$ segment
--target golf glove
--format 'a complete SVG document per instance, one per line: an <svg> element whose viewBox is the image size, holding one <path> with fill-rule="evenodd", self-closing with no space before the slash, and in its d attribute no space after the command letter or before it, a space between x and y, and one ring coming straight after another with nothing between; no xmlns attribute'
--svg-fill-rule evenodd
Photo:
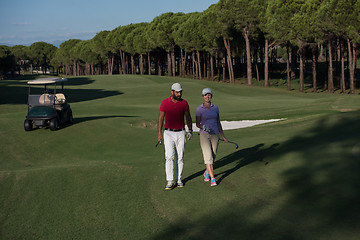
<svg viewBox="0 0 360 240"><path fill-rule="evenodd" d="M188 130L190 131L186 132L186 138L187 140L191 140L193 135L193 131L192 130Z"/></svg>
<svg viewBox="0 0 360 240"><path fill-rule="evenodd" d="M204 124L202 129L206 132L210 132L210 128L205 125Z"/></svg>

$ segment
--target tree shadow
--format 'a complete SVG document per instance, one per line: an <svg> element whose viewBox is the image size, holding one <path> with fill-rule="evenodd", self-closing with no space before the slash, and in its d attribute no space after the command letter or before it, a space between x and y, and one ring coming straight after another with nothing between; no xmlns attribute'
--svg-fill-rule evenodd
<svg viewBox="0 0 360 240"><path fill-rule="evenodd" d="M103 119L116 118L127 118L138 117L138 116L120 115L112 115L108 116L98 116L88 117L74 118L72 123L66 123L62 124L59 130L67 128L72 126L75 125L90 121ZM45 127L45 129L48 129L50 127ZM34 128L34 130L38 129L40 128Z"/></svg>
<svg viewBox="0 0 360 240"><path fill-rule="evenodd" d="M70 103L84 102L87 101L105 98L124 94L123 92L119 91L109 91L101 89L67 89L66 91L65 89L65 94Z"/></svg>
<svg viewBox="0 0 360 240"><path fill-rule="evenodd" d="M73 121L72 125L74 125L90 121L102 119L117 118L128 118L137 117L139 116L122 115L112 115L108 116L96 116L88 117L74 118Z"/></svg>
<svg viewBox="0 0 360 240"><path fill-rule="evenodd" d="M359 122L360 116L360 111L342 113L321 119L314 128L309 129L308 133L295 137L282 146L281 150L275 154L280 156L289 152L296 152L302 160L301 165L287 169L281 174L284 181L284 190L292 194L289 201L282 210L292 209L295 203L299 208L298 211L302 208L306 209L309 215L323 220L319 227L331 226L337 228L355 229L354 223L360 223L360 207L359 205L360 197L360 126Z"/></svg>
<svg viewBox="0 0 360 240"><path fill-rule="evenodd" d="M359 125L360 111L332 114L321 119L314 125L280 145L275 144L261 152L258 145L248 149L241 150L220 160L216 168L238 161L236 166L219 174L224 178L245 165L264 158L266 153L266 160L277 161L284 164L278 165L277 173L273 175L280 180L280 185L269 186L269 191L265 194L256 194L244 200L241 189L234 189L237 193L228 197L229 201L215 208L209 213L195 218L191 215L177 219L166 228L154 235L151 239L240 239L250 239L254 240L271 239L297 240L310 239L358 239L360 232L359 226L360 220L360 123ZM191 179L201 175L202 171L187 178ZM209 201L205 199L201 201Z"/></svg>
<svg viewBox="0 0 360 240"><path fill-rule="evenodd" d="M263 161L264 157L269 155L273 151L274 151L279 144L274 144L268 148L264 149L260 149L265 145L262 143L250 148L239 150L216 161L213 166L214 167L214 171L232 163L237 162L233 168L223 171L219 173L214 173L217 178L217 183L219 186L220 182L230 175L241 168L252 163L256 161ZM183 179L184 184L189 181L195 178L199 177L203 175L204 170L201 170Z"/></svg>
<svg viewBox="0 0 360 240"><path fill-rule="evenodd" d="M215 175L217 179L218 186L221 182L223 180L230 175L241 168L254 162L259 161L263 161L263 158L267 156L277 148L280 144L276 143L277 144L274 144L268 148L261 150L263 149L259 149L265 145L263 144L259 144L253 147L238 151L223 158L218 161L215 162L214 166L214 170L220 168L233 162L237 161L237 164L232 168L216 174ZM268 164L268 161L267 163L264 164ZM219 178L217 177L220 176Z"/></svg>
<svg viewBox="0 0 360 240"><path fill-rule="evenodd" d="M75 77L77 78L72 78L68 79L68 81L66 83L67 86L72 86L87 85L91 84L96 81L94 80L93 80L87 77Z"/></svg>
<svg viewBox="0 0 360 240"><path fill-rule="evenodd" d="M95 81L85 77L79 78L73 78L69 79L69 81L65 83L64 92L66 96L69 103L74 103L87 101L115 96L120 95L125 93L118 91L109 91L102 89L79 89L67 88L67 86L77 86L91 84ZM0 83L0 104L27 104L28 88L27 81L2 80ZM41 88L40 92L43 87L44 86L34 87L35 88ZM31 78L26 80L32 80ZM57 86L57 90L60 86Z"/></svg>

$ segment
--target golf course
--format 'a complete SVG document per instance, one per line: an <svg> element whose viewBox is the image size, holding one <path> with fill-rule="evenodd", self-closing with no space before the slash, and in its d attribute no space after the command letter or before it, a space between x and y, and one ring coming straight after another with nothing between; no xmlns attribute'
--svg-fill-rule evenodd
<svg viewBox="0 0 360 240"><path fill-rule="evenodd" d="M64 90L73 113L73 123L61 126L56 132L45 128L24 131L24 122L27 111L28 80L36 80L37 76L0 80L0 239L98 239L155 240L162 239L177 240L184 239L305 240L358 240L360 235L360 95L317 93L288 91L283 87L264 87L196 80L185 78L138 75L100 75L94 76L69 77ZM219 106L221 120L229 121L283 119L279 121L239 129L225 130L226 138L240 145L237 150L233 144L220 142L213 170L219 186L213 187L203 179L204 166L198 134L194 133L193 139L186 143L183 176L184 187L166 191L164 145L157 146L157 123L161 101L170 96L170 87L175 82L180 82L183 88L183 98L189 102L192 118L195 123L195 110L202 102L201 90L206 87L213 90L213 103Z"/></svg>

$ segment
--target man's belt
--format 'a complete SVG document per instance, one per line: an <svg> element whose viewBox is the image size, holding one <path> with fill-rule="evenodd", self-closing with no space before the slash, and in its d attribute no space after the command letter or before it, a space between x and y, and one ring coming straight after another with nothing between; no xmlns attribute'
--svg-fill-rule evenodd
<svg viewBox="0 0 360 240"><path fill-rule="evenodd" d="M165 128L165 130L176 132L179 132L185 130L185 128L179 129L173 129Z"/></svg>

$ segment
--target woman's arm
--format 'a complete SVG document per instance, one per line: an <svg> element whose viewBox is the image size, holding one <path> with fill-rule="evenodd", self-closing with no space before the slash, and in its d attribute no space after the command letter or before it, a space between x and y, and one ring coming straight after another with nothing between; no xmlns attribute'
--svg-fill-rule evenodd
<svg viewBox="0 0 360 240"><path fill-rule="evenodd" d="M224 134L220 120L220 118L219 113L217 117L217 122L219 130L221 136L224 141L224 142L228 142L228 141L225 136Z"/></svg>

